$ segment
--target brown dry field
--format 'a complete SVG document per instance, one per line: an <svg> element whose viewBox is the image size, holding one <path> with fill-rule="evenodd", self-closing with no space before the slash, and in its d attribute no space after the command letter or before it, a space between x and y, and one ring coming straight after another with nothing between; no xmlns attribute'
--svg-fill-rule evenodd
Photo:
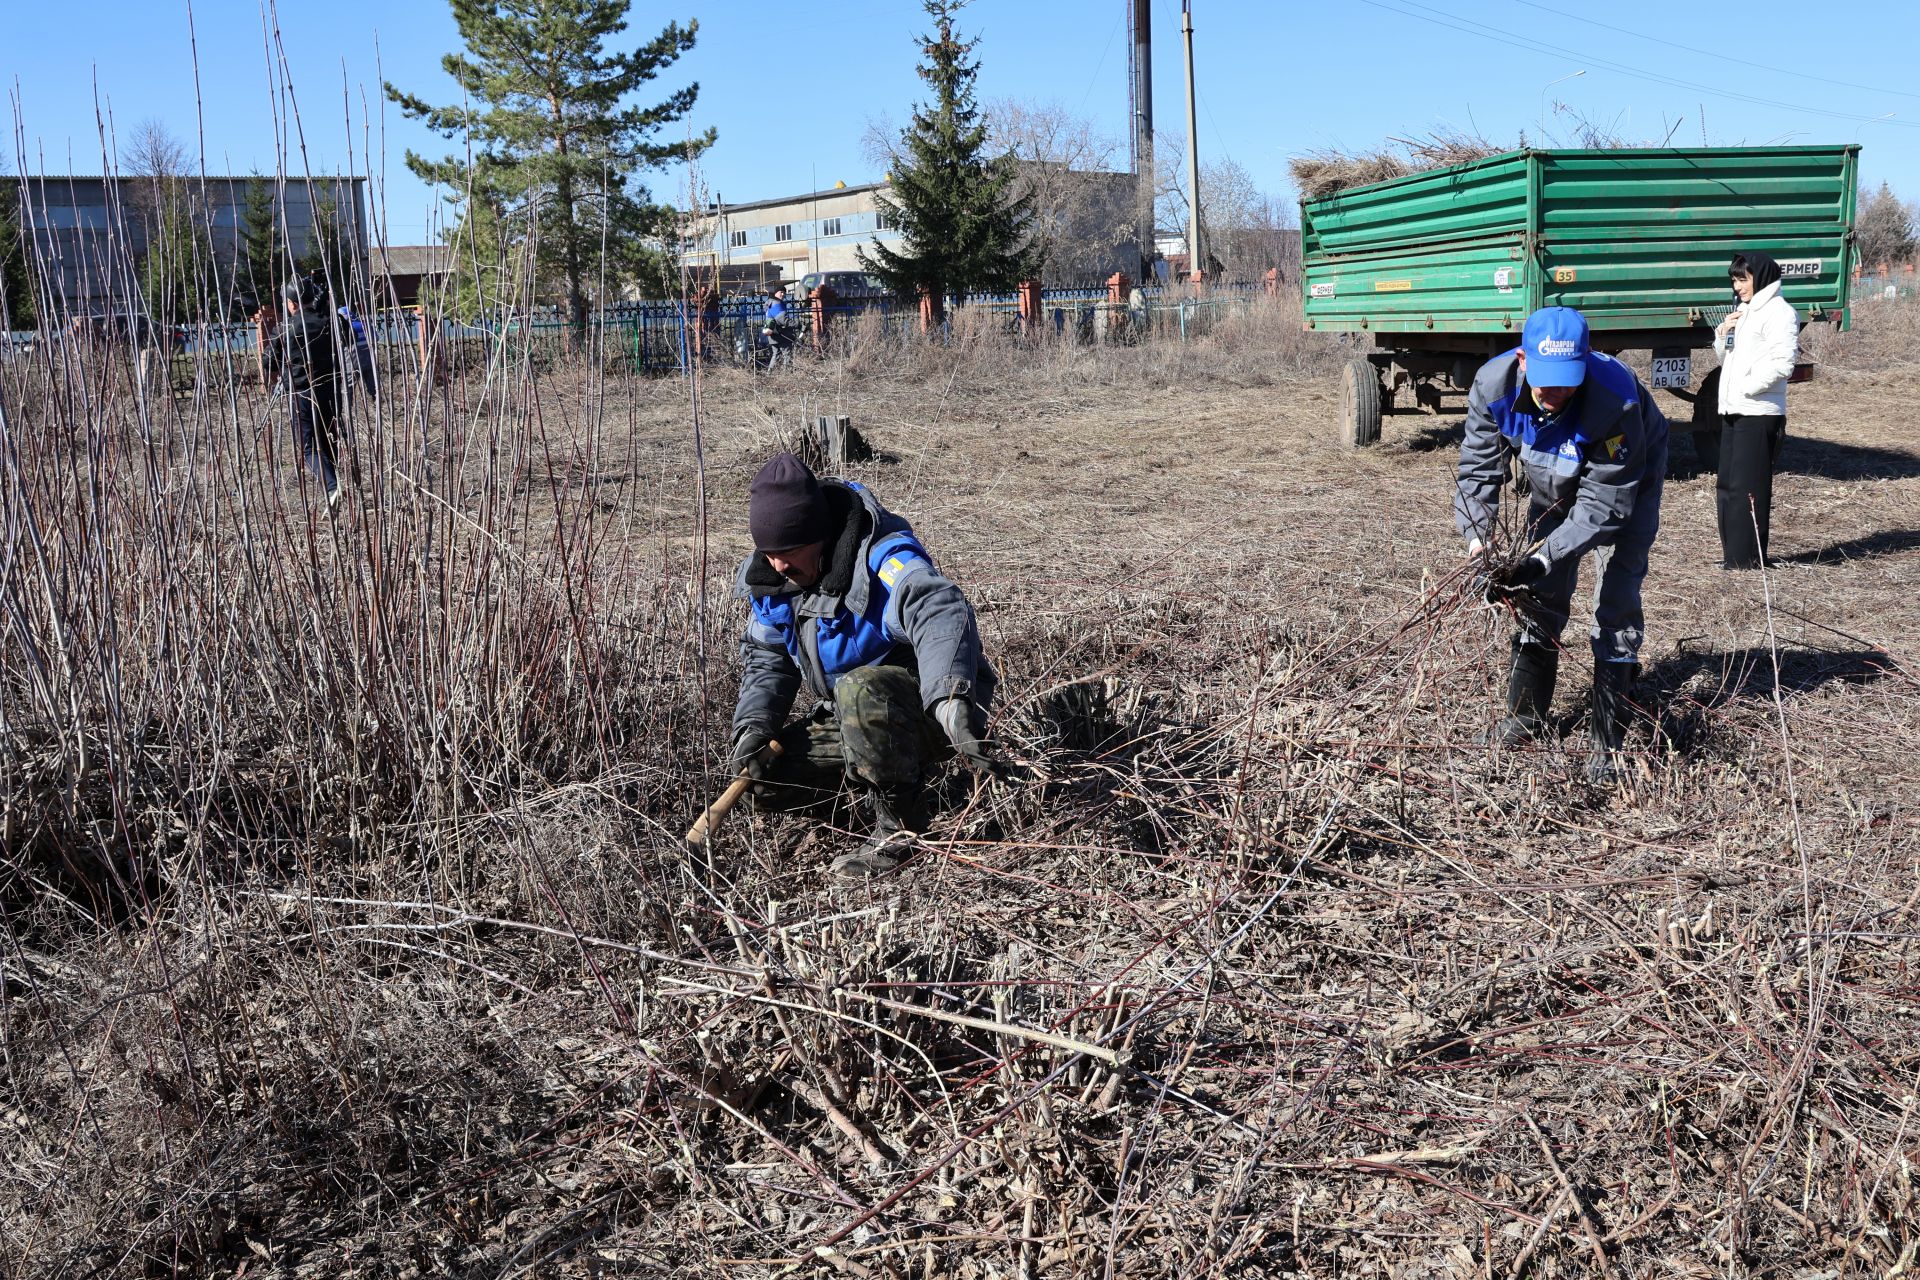
<svg viewBox="0 0 1920 1280"><path fill-rule="evenodd" d="M1920 422L1920 366L1835 353L1814 383L1794 388L1766 574L1718 571L1711 478L1671 479L1647 590L1648 637L1628 782L1605 793L1584 784L1587 658L1576 606L1551 745L1492 759L1475 742L1498 715L1507 626L1467 593L1449 507L1459 412L1389 418L1382 447L1354 454L1333 443L1337 359L1322 348L1270 360L1242 341L1022 361L983 349L705 378L699 414L711 522L701 579L695 458L685 384L551 380L533 389L553 450L517 464L517 553L535 562L570 517L593 522L597 641L628 662L610 763L413 822L318 824L227 878L183 857L138 919L80 929L43 906L7 934L0 1275L1066 1277L1556 1275L1829 1277L1907 1274L1920 1250L1913 1163L1920 1133ZM883 456L854 467L969 592L1004 681L998 731L1036 774L1010 786L943 777L948 807L916 861L874 884L834 885L824 865L857 831L797 818L743 815L722 829L709 867L688 861L678 836L718 786L739 608L726 599L753 469L814 413L847 413ZM314 559L317 576L358 556L353 532ZM468 386L454 417L484 418L487 397Z"/></svg>

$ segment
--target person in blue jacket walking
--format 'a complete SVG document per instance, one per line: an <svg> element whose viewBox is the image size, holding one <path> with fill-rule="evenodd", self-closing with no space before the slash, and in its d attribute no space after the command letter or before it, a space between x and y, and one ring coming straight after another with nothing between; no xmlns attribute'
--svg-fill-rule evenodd
<svg viewBox="0 0 1920 1280"><path fill-rule="evenodd" d="M1526 555L1490 571L1487 598L1512 605L1519 624L1511 646L1506 713L1495 732L1496 743L1511 747L1544 734L1557 673L1560 638L1569 617L1581 557L1593 550L1598 564L1591 640L1594 659L1589 777L1597 786L1612 781L1626 726L1627 696L1645 632L1641 589L1658 527L1668 448L1668 422L1634 372L1610 356L1592 350L1586 318L1571 308L1547 307L1527 317L1520 347L1495 357L1480 368L1471 387L1454 502L1458 529L1469 541L1469 556L1485 558L1512 458L1521 463L1529 496Z"/></svg>
<svg viewBox="0 0 1920 1280"><path fill-rule="evenodd" d="M733 722L733 763L756 777L755 802L772 807L804 807L832 799L846 782L860 794L873 819L873 835L860 849L834 859L834 873L853 878L880 874L897 867L927 823L926 777L932 766L955 752L970 769L993 770L999 763L983 739L997 677L982 652L974 612L959 587L939 571L907 520L887 510L869 489L847 480L820 480L793 453L778 453L762 467L752 484L749 515L754 550L739 566L735 595L748 604L749 618L741 646L743 670ZM762 752L776 738L783 752L769 760ZM785 723L798 700L803 712L797 723Z"/></svg>
<svg viewBox="0 0 1920 1280"><path fill-rule="evenodd" d="M354 371L357 377L349 384L358 387L363 396L372 397L376 389L376 376L368 334L361 318L347 305L341 305L336 312L347 326L353 340L355 360Z"/></svg>

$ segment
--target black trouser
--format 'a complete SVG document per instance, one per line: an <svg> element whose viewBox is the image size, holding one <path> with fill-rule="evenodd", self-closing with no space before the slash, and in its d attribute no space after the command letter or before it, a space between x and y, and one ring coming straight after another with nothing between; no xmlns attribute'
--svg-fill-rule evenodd
<svg viewBox="0 0 1920 1280"><path fill-rule="evenodd" d="M338 389L329 387L320 392L292 393L291 406L295 437L304 462L321 484L325 495L330 496L337 487L336 434L339 411Z"/></svg>
<svg viewBox="0 0 1920 1280"><path fill-rule="evenodd" d="M1717 513L1724 568L1744 569L1761 567L1768 544L1774 466L1786 422L1783 415L1728 415L1722 417L1717 490Z"/></svg>

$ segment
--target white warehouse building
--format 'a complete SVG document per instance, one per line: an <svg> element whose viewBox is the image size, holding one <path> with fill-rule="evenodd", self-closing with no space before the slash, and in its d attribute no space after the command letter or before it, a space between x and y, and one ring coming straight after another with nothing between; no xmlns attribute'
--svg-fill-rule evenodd
<svg viewBox="0 0 1920 1280"><path fill-rule="evenodd" d="M857 250L878 243L898 246L902 233L888 225L874 195L886 188L885 182L851 186L843 184L810 194L731 205L715 201L696 222L683 245L683 263L695 271L718 269L722 282L770 287L777 282L793 283L810 272L862 270Z"/></svg>
<svg viewBox="0 0 1920 1280"><path fill-rule="evenodd" d="M890 223L880 204L890 185L884 181L853 186L843 184L807 194L731 205L717 200L698 216L681 244L683 264L697 275L712 271L724 290L792 284L813 272L863 272L858 252L877 243L899 249L905 235ZM1137 272L1139 260L1130 221L1135 179L1130 174L1072 170L1036 164L1021 165L1021 187L1035 197L1034 232L1050 245L1046 273L1049 285L1096 285L1114 271Z"/></svg>

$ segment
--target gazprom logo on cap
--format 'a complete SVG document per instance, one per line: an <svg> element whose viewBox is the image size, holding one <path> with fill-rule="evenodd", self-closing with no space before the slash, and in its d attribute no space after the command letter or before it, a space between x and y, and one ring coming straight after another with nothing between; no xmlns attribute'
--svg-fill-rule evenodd
<svg viewBox="0 0 1920 1280"><path fill-rule="evenodd" d="M1580 353L1580 345L1575 339L1555 338L1542 338L1537 345L1538 355L1550 357L1572 356Z"/></svg>

